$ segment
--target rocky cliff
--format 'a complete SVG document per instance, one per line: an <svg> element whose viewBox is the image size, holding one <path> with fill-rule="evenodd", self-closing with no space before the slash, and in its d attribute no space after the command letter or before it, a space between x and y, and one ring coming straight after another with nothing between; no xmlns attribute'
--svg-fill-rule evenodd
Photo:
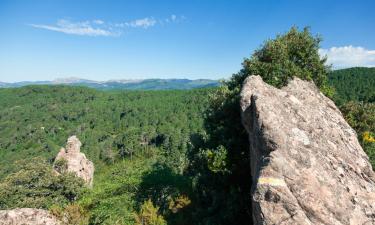
<svg viewBox="0 0 375 225"><path fill-rule="evenodd" d="M46 210L41 209L25 208L17 208L19 209L5 210L1 210L0 213L0 225L59 225L60 223L57 219Z"/></svg>
<svg viewBox="0 0 375 225"><path fill-rule="evenodd" d="M77 176L82 178L86 183L89 187L91 187L93 183L94 166L93 163L86 158L85 154L80 152L81 143L79 139L75 136L71 136L70 138L69 136L66 146L66 148L61 148L61 149L56 157L56 161L61 160L66 160L67 171L74 172Z"/></svg>
<svg viewBox="0 0 375 225"><path fill-rule="evenodd" d="M349 224L358 225L366 225L375 224L375 176L367 157L358 142L355 131L348 125L337 108L332 101L319 92L313 83L301 80L296 78L285 87L281 89L275 88L263 82L260 76L250 76L245 80L241 95L242 121L249 135L253 184L252 191L253 216L254 224L270 225L277 224L297 224L301 225L314 224L339 225Z"/></svg>

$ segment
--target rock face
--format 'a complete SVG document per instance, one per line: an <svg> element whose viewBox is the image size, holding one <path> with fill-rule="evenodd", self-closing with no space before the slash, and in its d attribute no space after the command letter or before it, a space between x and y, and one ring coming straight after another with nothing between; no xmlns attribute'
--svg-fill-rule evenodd
<svg viewBox="0 0 375 225"><path fill-rule="evenodd" d="M60 223L57 219L46 210L41 209L25 208L17 208L19 209L5 210L0 210L0 225L55 225L59 225Z"/></svg>
<svg viewBox="0 0 375 225"><path fill-rule="evenodd" d="M93 163L86 158L85 154L80 152L81 143L77 137L75 136L71 136L70 138L69 136L66 146L66 148L61 148L55 160L58 160L65 159L67 163L67 170L71 172L74 172L77 176L82 178L86 183L89 187L92 187L93 181L94 167Z"/></svg>
<svg viewBox="0 0 375 225"><path fill-rule="evenodd" d="M332 101L319 92L313 83L301 80L296 78L285 87L281 89L275 88L263 82L260 76L250 76L245 80L241 95L242 121L249 135L251 158L251 166L253 183L252 194L253 219L255 224L269 225L278 224L297 224L301 225L314 224L337 225L366 225L375 224L375 176L367 157L358 142L355 131L348 125L337 108Z"/></svg>

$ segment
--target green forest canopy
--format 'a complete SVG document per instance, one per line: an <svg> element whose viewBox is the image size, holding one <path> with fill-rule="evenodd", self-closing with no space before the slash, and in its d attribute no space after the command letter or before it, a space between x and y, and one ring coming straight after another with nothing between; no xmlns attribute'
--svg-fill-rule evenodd
<svg viewBox="0 0 375 225"><path fill-rule="evenodd" d="M352 68L335 70L330 73L328 77L329 84L335 88L336 93L334 97L335 102L340 105L350 101L357 101L371 103L375 103L375 68L354 67Z"/></svg>
<svg viewBox="0 0 375 225"><path fill-rule="evenodd" d="M82 143L81 149L96 166L94 189L79 199L81 203L91 215L90 220L93 224L109 223L134 224L134 212L142 203L150 198L168 214L170 202L180 198L180 194L189 195L189 182L182 175L188 164L186 153L192 146L190 139L193 134L203 132L203 115L208 103L208 97L212 89L156 91L115 91L107 92L81 87L53 86L28 86L23 88L0 89L0 179L7 188L14 179L23 179L18 172L19 168L15 162L22 160L31 162L37 157L41 157L52 163L59 149L64 146L68 137L74 134L78 136ZM13 200L40 191L37 187L29 192L22 192L0 205L1 208L25 207L22 202ZM39 203L29 204L49 207L54 202L52 194L41 198L33 198ZM45 170L46 166L40 164L41 174L49 174ZM5 198L11 192L0 192L1 198ZM154 190L157 185L161 186L159 192ZM158 199L165 194L169 199ZM173 220L173 215L169 215L169 220ZM33 170L25 172L34 174ZM164 179L160 179L161 173Z"/></svg>

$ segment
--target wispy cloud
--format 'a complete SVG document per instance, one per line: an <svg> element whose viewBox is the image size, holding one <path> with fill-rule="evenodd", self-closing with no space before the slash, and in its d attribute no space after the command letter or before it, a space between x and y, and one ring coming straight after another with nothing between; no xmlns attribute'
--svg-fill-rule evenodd
<svg viewBox="0 0 375 225"><path fill-rule="evenodd" d="M104 21L100 20L93 20L93 23L101 25L104 24Z"/></svg>
<svg viewBox="0 0 375 225"><path fill-rule="evenodd" d="M125 29L129 28L139 28L146 29L160 24L161 25L165 23L178 23L186 19L184 16L178 16L174 14L166 18L158 20L152 17L147 17L133 20L125 22L119 22L115 23L111 22L108 22L98 19L90 21L77 22L73 22L69 20L63 19L58 20L56 24L51 25L41 24L28 24L32 27L42 29L76 35L97 36L116 37L121 35Z"/></svg>
<svg viewBox="0 0 375 225"><path fill-rule="evenodd" d="M349 45L350 46L336 47L332 47L328 49L320 49L319 52L321 56L327 56L327 63L332 64L334 68L344 68L356 66L371 67L375 67L375 50L369 50L365 48L360 46L356 47Z"/></svg>
<svg viewBox="0 0 375 225"><path fill-rule="evenodd" d="M182 15L180 16L173 14L169 17L165 18L165 19L160 21L161 24L168 23L166 24L171 23L179 23L184 21L185 19L186 21L186 17Z"/></svg>
<svg viewBox="0 0 375 225"><path fill-rule="evenodd" d="M118 36L120 33L112 31L109 29L98 27L93 24L98 24L99 21L93 22L86 21L84 22L72 22L68 20L58 20L58 22L54 25L32 24L29 25L36 28L44 29L69 34L79 35L96 36Z"/></svg>
<svg viewBox="0 0 375 225"><path fill-rule="evenodd" d="M157 23L157 21L153 18L146 17L146 18L134 20L127 23L125 24L131 27L136 27L134 28L138 27L146 29L150 27L155 26Z"/></svg>

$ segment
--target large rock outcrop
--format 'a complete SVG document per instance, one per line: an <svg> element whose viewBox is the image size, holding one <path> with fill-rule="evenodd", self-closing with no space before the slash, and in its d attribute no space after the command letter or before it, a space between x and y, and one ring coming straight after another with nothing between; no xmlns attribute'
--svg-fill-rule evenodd
<svg viewBox="0 0 375 225"><path fill-rule="evenodd" d="M6 210L0 210L0 225L57 225L61 224L55 217L46 210L41 209L25 208L16 208L18 209Z"/></svg>
<svg viewBox="0 0 375 225"><path fill-rule="evenodd" d="M263 82L260 76L250 76L245 80L241 95L242 121L249 134L251 157L251 166L253 183L252 194L253 219L255 224L270 225L278 224L303 225L317 224L334 225L366 225L375 224L375 175L368 160L357 139L355 131L351 128L343 118L340 112L331 100L320 93L313 83L301 80L296 78L285 87L281 89L275 88Z"/></svg>
<svg viewBox="0 0 375 225"><path fill-rule="evenodd" d="M77 137L75 136L71 136L70 138L69 136L66 146L66 148L61 148L61 149L56 157L55 161L64 159L65 161L66 159L67 167L67 171L72 172L74 172L77 176L82 178L90 188L91 186L92 188L94 171L94 167L93 163L86 158L85 154L80 152L81 143Z"/></svg>

